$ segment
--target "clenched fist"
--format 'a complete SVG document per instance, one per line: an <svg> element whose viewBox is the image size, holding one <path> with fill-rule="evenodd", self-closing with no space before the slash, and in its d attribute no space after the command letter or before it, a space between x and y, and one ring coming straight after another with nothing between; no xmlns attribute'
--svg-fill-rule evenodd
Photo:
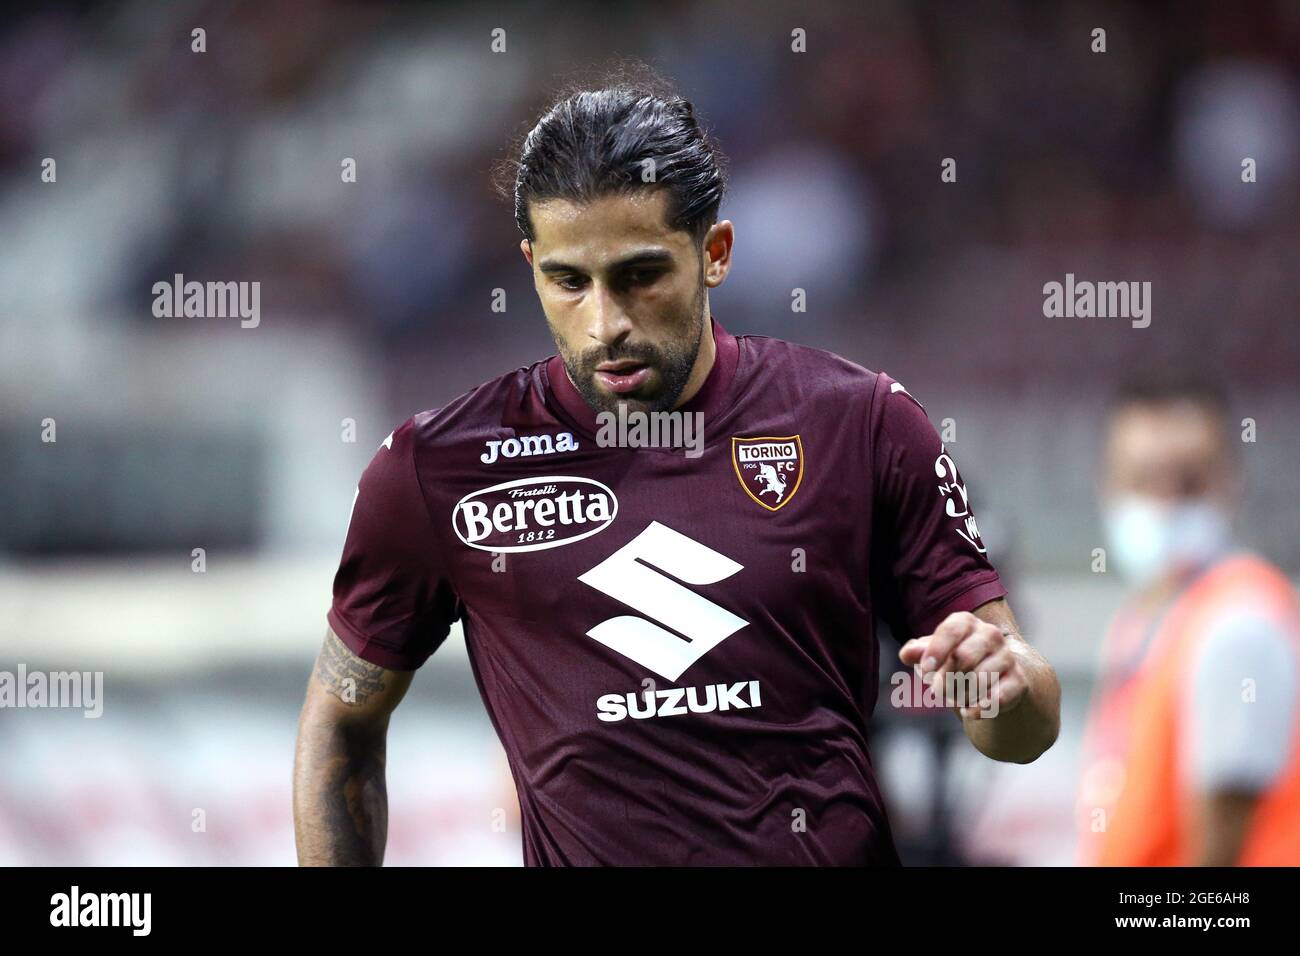
<svg viewBox="0 0 1300 956"><path fill-rule="evenodd" d="M1029 684L1018 653L1024 643L1010 628L989 623L969 612L956 612L945 618L932 634L910 640L899 651L899 659L908 666L919 666L924 680L939 693L943 693L949 673L958 676L958 683L965 687L977 689L968 694L958 711L962 717L974 717L985 711L994 716L1011 710L1025 698Z"/></svg>

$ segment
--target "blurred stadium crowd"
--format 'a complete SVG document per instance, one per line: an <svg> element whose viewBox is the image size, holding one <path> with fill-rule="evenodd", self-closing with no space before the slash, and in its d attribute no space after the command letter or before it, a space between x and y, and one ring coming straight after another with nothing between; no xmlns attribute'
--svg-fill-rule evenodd
<svg viewBox="0 0 1300 956"><path fill-rule="evenodd" d="M1045 633L1067 688L1066 724L1085 706L1091 656L1117 591L1088 572L1100 532L1093 496L1102 402L1117 379L1146 368L1188 366L1222 378L1240 415L1260 422L1246 465L1251 490L1242 536L1294 575L1300 568L1295 502L1300 220L1300 9L1293 3L963 3L351 4L304 2L52 3L0 26L0 480L0 654L51 666L106 669L109 701L102 723L0 714L0 735L29 771L0 775L0 862L291 862L287 788L294 713L319 635L355 481L379 440L409 415L552 351L508 205L492 193L489 170L574 69L625 55L646 58L691 98L731 161L732 184L722 212L737 225L736 266L712 305L730 332L770 334L829 349L904 381L937 423L947 417L984 531L1030 634ZM394 777L394 860L484 862L513 858L513 843L461 841L476 826L445 813L421 829L420 808L464 790L485 819L511 797L462 659L450 648L425 683L461 685L445 711L418 682L426 707L398 720ZM906 851L969 860L1070 861L1071 738L1021 778L1025 786L999 804L1001 845L981 845L970 818L947 824L975 838L958 849L935 847L933 824L946 793L994 794L1001 767L944 759L930 732L891 731L884 762ZM1153 323L1043 317L1043 285L1066 277L1153 283ZM155 318L150 287L180 272L188 279L260 281L262 320ZM190 811L208 805L226 839L195 847ZM193 547L206 548L212 597L200 605L189 567ZM35 441L45 418L57 422L57 444ZM1257 182L1241 182L1242 158L1256 160ZM806 289L807 312L791 312L792 289ZM956 159L956 183L940 182L943 159ZM43 159L56 160L57 181L41 181ZM807 52L791 51L794 29L806 30ZM205 30L206 53L192 51L194 28ZM356 183L339 176L347 158L356 160ZM1105 29L1106 52L1093 52L1094 29Z"/></svg>

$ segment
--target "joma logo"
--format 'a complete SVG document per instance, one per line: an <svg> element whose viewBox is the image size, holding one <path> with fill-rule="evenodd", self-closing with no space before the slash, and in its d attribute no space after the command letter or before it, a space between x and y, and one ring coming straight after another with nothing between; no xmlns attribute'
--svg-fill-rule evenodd
<svg viewBox="0 0 1300 956"><path fill-rule="evenodd" d="M479 457L484 464L491 464L502 458L528 457L577 450L580 446L571 433L563 432L554 436L547 434L526 436L501 440L490 440L485 443L487 450Z"/></svg>

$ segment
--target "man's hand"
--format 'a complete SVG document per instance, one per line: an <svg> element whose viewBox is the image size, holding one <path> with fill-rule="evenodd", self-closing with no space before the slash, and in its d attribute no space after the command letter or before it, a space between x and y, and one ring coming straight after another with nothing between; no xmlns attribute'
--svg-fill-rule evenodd
<svg viewBox="0 0 1300 956"><path fill-rule="evenodd" d="M1049 663L1021 636L1008 603L1000 599L968 612L951 613L931 634L906 642L898 655L903 664L920 668L923 678L939 693L945 693L949 674L958 675L958 684L973 691L956 709L968 737L980 752L994 759L1024 763L1031 762L1054 743L1059 732L1059 682Z"/></svg>
<svg viewBox="0 0 1300 956"><path fill-rule="evenodd" d="M1009 644L1009 631L981 619L971 612L957 612L946 617L931 635L911 640L904 644L898 656L903 663L920 668L923 679L939 693L944 693L949 673L958 676L958 687L978 689L978 697L971 694L957 710L961 717L974 717L981 711L992 711L994 715L1008 712L1021 702L1028 690L1027 678Z"/></svg>

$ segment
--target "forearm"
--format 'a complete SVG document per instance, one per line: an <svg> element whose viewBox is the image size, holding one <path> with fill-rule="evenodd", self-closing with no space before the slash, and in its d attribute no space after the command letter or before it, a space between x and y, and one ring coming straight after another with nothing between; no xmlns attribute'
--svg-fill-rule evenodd
<svg viewBox="0 0 1300 956"><path fill-rule="evenodd" d="M411 684L413 673L388 671L355 655L333 632L328 630L311 677L300 717L295 758L293 795L296 844L301 865L381 865L387 832L387 801L385 771L386 739L390 716Z"/></svg>
<svg viewBox="0 0 1300 956"><path fill-rule="evenodd" d="M1059 733L1060 687L1054 669L1032 646L1017 635L1008 635L1008 648L1018 661L1026 681L1027 691L1012 709L999 709L995 717L988 710L969 716L961 716L964 730L969 740L981 753L995 760L1019 763L1030 763L1053 745Z"/></svg>
<svg viewBox="0 0 1300 956"><path fill-rule="evenodd" d="M1255 792L1226 790L1199 794L1194 802L1194 813L1199 825L1193 828L1193 859L1189 862L1199 866L1236 866L1239 860L1252 815L1260 796Z"/></svg>
<svg viewBox="0 0 1300 956"><path fill-rule="evenodd" d="M300 724L294 774L294 806L295 832L299 865L321 866L382 865L387 833L387 804L384 737L367 728L360 729L314 718L305 711Z"/></svg>

